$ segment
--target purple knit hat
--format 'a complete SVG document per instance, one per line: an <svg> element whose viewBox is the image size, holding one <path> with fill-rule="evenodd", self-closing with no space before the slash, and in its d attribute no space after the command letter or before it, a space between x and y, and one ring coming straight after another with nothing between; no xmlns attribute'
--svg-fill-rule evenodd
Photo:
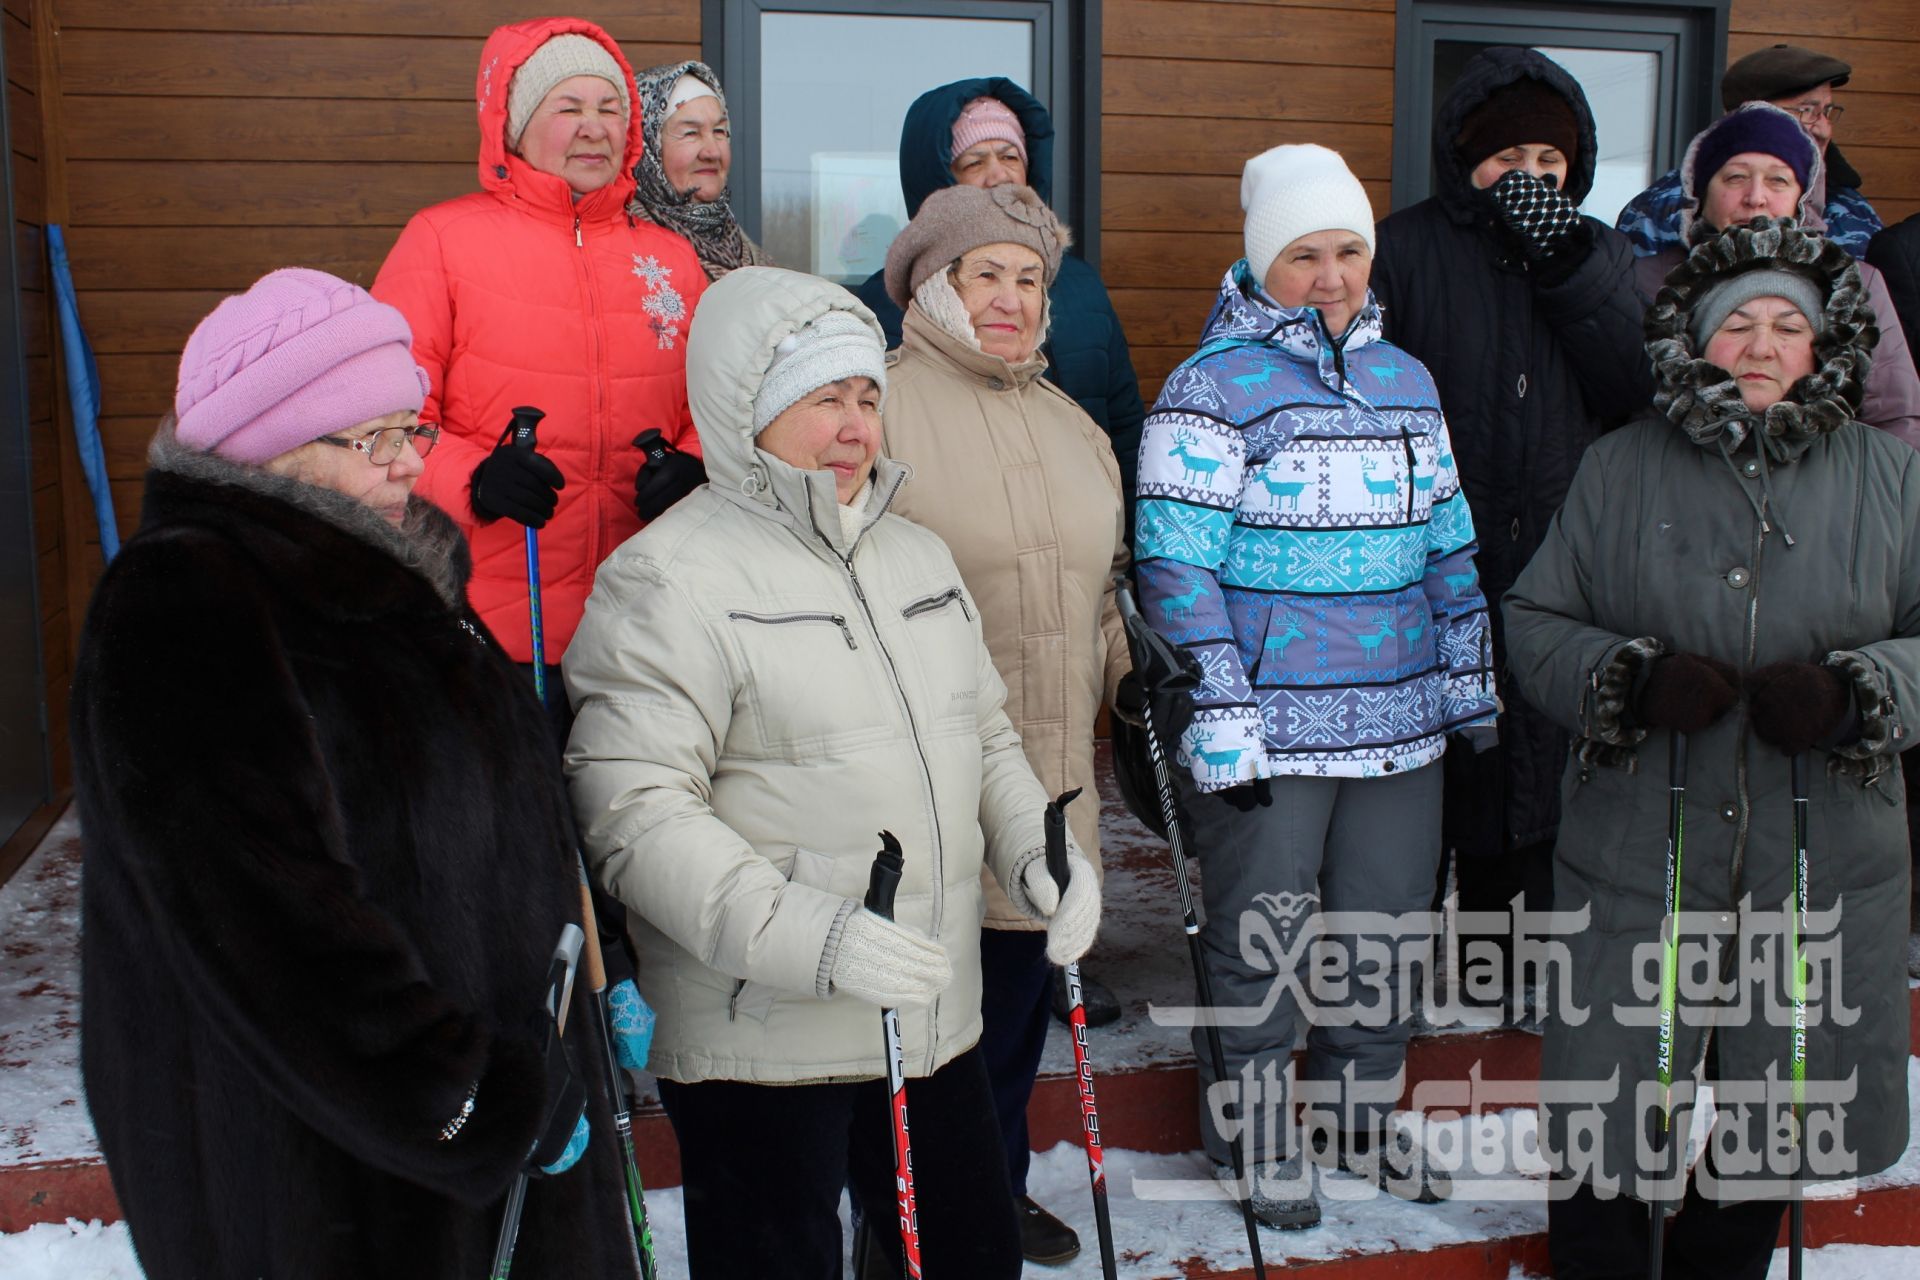
<svg viewBox="0 0 1920 1280"><path fill-rule="evenodd" d="M246 293L225 298L195 329L182 352L174 404L179 442L242 463L258 465L321 437L401 410L420 410L430 383L412 357L410 328L401 313L352 284L317 270L290 267L263 276Z"/></svg>
<svg viewBox="0 0 1920 1280"><path fill-rule="evenodd" d="M1792 114L1766 103L1746 103L1734 109L1703 131L1697 143L1692 174L1696 197L1704 197L1707 184L1732 157L1750 152L1773 156L1793 170L1803 193L1808 190L1819 147Z"/></svg>

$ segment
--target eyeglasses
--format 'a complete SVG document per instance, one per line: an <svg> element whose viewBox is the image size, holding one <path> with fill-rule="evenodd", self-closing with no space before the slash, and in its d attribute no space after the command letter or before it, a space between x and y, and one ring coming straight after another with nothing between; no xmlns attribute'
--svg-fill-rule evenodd
<svg viewBox="0 0 1920 1280"><path fill-rule="evenodd" d="M383 466L391 464L401 456L406 441L412 439L417 455L423 458L430 454L440 435L440 426L420 423L420 426L383 428L366 437L350 438L323 436L317 438L320 442L365 453L372 465Z"/></svg>
<svg viewBox="0 0 1920 1280"><path fill-rule="evenodd" d="M1823 117L1830 121L1837 121L1844 113L1847 108L1837 103L1822 104L1815 102L1807 102L1784 108L1799 118L1803 124L1810 125Z"/></svg>

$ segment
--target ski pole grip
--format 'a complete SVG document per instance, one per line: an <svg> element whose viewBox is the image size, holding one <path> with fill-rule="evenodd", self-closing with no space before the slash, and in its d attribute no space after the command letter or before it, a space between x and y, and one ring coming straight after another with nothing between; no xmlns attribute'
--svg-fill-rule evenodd
<svg viewBox="0 0 1920 1280"><path fill-rule="evenodd" d="M584 933L576 923L568 922L563 928L551 960L547 978L548 1011L553 1019L558 1033L564 1034L567 1015L570 1006L576 968L585 937Z"/></svg>
<svg viewBox="0 0 1920 1280"><path fill-rule="evenodd" d="M872 868L868 890L864 904L866 909L885 919L892 920L896 892L903 873L904 860L900 843L890 832L879 832L882 848L876 855Z"/></svg>
<svg viewBox="0 0 1920 1280"><path fill-rule="evenodd" d="M1046 866L1059 891L1064 895L1070 876L1067 859L1065 811L1067 806L1082 793L1080 788L1073 788L1047 804L1044 822Z"/></svg>
<svg viewBox="0 0 1920 1280"><path fill-rule="evenodd" d="M647 460L647 465L658 465L673 449L667 443L660 428L649 428L634 438L633 445L643 453Z"/></svg>
<svg viewBox="0 0 1920 1280"><path fill-rule="evenodd" d="M538 425L545 415L543 410L529 406L515 407L509 430L514 444L518 448L533 449L537 443L536 434Z"/></svg>

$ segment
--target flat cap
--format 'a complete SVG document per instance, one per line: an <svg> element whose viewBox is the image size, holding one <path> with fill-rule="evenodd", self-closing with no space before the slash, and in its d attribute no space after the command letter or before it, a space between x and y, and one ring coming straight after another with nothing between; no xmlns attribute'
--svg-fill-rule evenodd
<svg viewBox="0 0 1920 1280"><path fill-rule="evenodd" d="M1796 95L1823 84L1839 87L1849 80L1852 68L1850 64L1828 55L1799 46L1777 44L1749 54L1730 65L1721 80L1723 107L1729 110L1745 101L1770 100Z"/></svg>

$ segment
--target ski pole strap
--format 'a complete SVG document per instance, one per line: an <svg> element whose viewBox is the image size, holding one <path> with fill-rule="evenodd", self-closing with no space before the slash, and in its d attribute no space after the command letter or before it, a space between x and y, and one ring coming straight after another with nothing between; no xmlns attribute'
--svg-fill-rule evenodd
<svg viewBox="0 0 1920 1280"><path fill-rule="evenodd" d="M1080 788L1072 788L1047 804L1044 821L1046 866L1057 888L1064 895L1069 882L1070 873L1067 861L1065 808L1082 793Z"/></svg>
<svg viewBox="0 0 1920 1280"><path fill-rule="evenodd" d="M895 895L903 873L904 859L900 843L889 831L883 831L878 834L882 842L882 848L876 855L864 904L866 909L883 918L892 920Z"/></svg>
<svg viewBox="0 0 1920 1280"><path fill-rule="evenodd" d="M1176 648L1150 626L1137 609L1131 585L1122 578L1116 584L1116 600L1136 672L1150 701L1155 694L1187 693L1197 689L1201 681L1201 674L1191 656Z"/></svg>

